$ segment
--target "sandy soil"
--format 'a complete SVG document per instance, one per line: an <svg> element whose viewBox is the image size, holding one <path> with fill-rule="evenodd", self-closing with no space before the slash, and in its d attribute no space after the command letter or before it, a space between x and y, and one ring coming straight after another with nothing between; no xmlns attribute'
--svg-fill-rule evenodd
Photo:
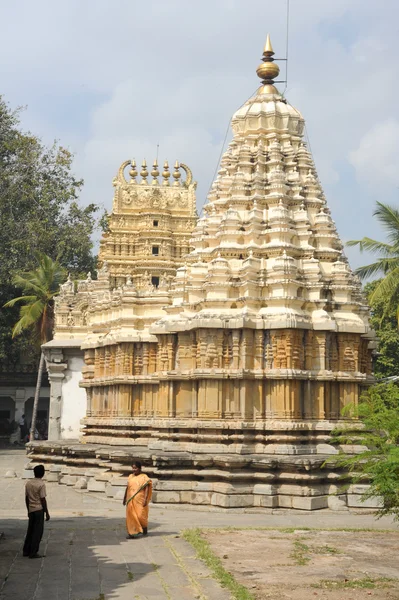
<svg viewBox="0 0 399 600"><path fill-rule="evenodd" d="M399 600L399 533L393 532L307 531L295 530L294 532L241 530L239 531L206 532L205 536L214 551L221 560L225 569L232 573L239 582L247 587L257 600L308 600L312 599L341 600Z"/></svg>

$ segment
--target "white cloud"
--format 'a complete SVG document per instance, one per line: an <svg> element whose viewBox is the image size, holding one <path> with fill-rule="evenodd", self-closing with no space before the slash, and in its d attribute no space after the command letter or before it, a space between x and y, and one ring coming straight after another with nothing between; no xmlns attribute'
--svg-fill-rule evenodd
<svg viewBox="0 0 399 600"><path fill-rule="evenodd" d="M350 153L350 160L356 170L357 177L360 182L370 186L377 191L382 191L387 192L399 186L399 122L392 118L375 124L361 139L358 148Z"/></svg>
<svg viewBox="0 0 399 600"><path fill-rule="evenodd" d="M258 79L255 74L266 33L270 31L277 58L285 54L285 3L272 0L204 0L200 2L148 0L144 3L137 0L98 0L94 3L71 0L66 3L56 3L51 0L22 0L2 6L2 22L6 24L0 37L0 67L2 91L13 105L28 104L29 108L23 117L25 125L49 141L56 138L76 153L76 174L86 180L82 200L101 203L111 208L113 177L122 161L133 156L151 161L160 143L160 159L179 160L188 163L199 183L198 199L201 204L211 182L229 118L256 88ZM288 98L304 115L317 168L340 233L346 239L374 233L372 210L375 197L373 180L395 185L394 165L398 155L394 129L386 124L395 123L399 85L396 75L398 58L397 39L398 3L394 0L385 0L383 12L380 4L355 0L336 0L332 2L303 0L291 3ZM360 211L364 218L363 224L351 216ZM353 167L360 182L353 181ZM283 79L285 63L280 63Z"/></svg>

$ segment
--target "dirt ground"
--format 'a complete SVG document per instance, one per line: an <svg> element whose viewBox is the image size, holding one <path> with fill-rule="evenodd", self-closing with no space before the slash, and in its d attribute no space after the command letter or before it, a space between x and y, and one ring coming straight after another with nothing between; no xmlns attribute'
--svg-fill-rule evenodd
<svg viewBox="0 0 399 600"><path fill-rule="evenodd" d="M394 532L330 531L308 531L304 530L286 531L239 530L241 531L207 531L204 535L226 570L233 574L238 582L247 587L257 600L308 600L312 599L339 600L399 600L399 533Z"/></svg>

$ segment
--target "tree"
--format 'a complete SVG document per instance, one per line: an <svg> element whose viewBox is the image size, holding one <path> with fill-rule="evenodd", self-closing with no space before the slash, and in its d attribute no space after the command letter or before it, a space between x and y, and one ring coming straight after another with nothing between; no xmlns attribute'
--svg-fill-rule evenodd
<svg viewBox="0 0 399 600"><path fill-rule="evenodd" d="M373 214L383 226L387 233L388 242L380 242L367 237L360 240L354 240L347 242L347 246L359 246L360 252L367 251L381 256L375 262L357 269L356 272L361 278L365 278L379 274L385 275L375 287L370 297L371 303L383 301L387 301L387 307L391 303L395 303L397 314L397 319L399 324L399 308L398 304L399 292L399 210L379 202L377 202L377 207Z"/></svg>
<svg viewBox="0 0 399 600"><path fill-rule="evenodd" d="M44 253L77 276L95 269L95 259L92 253L92 235L98 224L95 213L99 208L93 204L82 208L78 203L78 195L84 183L72 174L72 153L57 144L47 147L36 136L21 131L19 119L20 110L12 111L0 95L0 228L1 234L0 257L0 307L15 296L13 274L34 269L36 252ZM0 360L17 362L21 353L31 346L30 333L26 332L12 340L12 328L18 317L18 310L16 306L8 311L0 311Z"/></svg>
<svg viewBox="0 0 399 600"><path fill-rule="evenodd" d="M377 280L366 284L364 290L367 296L371 311L370 320L370 324L376 332L378 339L378 355L374 367L374 373L377 380L392 376L399 375L399 332L397 320L397 303L396 299L392 302L390 297L381 295L376 299L372 298L375 289L381 281Z"/></svg>
<svg viewBox="0 0 399 600"><path fill-rule="evenodd" d="M399 520L399 386L394 383L375 385L363 394L357 407L351 407L352 416L359 418L365 428L361 430L348 426L348 428L334 431L333 441L346 444L356 444L364 446L364 451L358 454L350 456L342 454L330 460L349 471L353 483L369 483L369 491L364 494L363 498L377 497L382 499L382 505L378 512L379 516L390 514Z"/></svg>
<svg viewBox="0 0 399 600"><path fill-rule="evenodd" d="M37 254L38 265L36 269L26 272L22 272L14 276L13 282L16 287L21 289L23 295L8 301L4 306L9 309L21 303L19 318L13 327L12 334L13 338L20 335L26 330L31 331L39 347L52 339L54 323L54 298L65 278L65 270L58 261L54 261L48 256L44 254ZM34 434L36 427L36 418L44 366L44 354L41 352L34 400L30 435L30 439L34 441Z"/></svg>

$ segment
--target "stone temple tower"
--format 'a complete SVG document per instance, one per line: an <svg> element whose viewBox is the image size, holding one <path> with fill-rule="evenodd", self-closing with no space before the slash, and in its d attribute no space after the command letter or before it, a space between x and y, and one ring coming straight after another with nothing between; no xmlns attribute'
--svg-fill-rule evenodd
<svg viewBox="0 0 399 600"><path fill-rule="evenodd" d="M279 71L269 37L257 73L262 81L258 91L232 117L233 139L223 157L206 205L187 244L192 250L183 257L164 299L158 319L140 310L136 292L149 275L162 277L151 247L163 248L164 237L154 233L164 217L141 214L134 243L137 250L126 252L123 234L104 239L101 258L108 261L109 275L117 287L129 271L135 280L97 300L90 308L90 327L82 347L86 349L83 385L87 390L88 408L82 442L101 444L101 453L87 447L84 455L111 461L113 476L133 456L142 458L156 482L155 501L238 506L290 507L312 509L346 502L346 496L330 496L339 489L335 472L321 468L327 456L336 452L329 435L343 417L342 408L358 401L361 390L372 382L373 332L369 330L368 313L359 282L348 265L310 153L303 139L304 118L273 85ZM121 223L118 206L137 206L136 185L127 186L119 176L120 195L116 200L111 223ZM141 260L152 255L151 271ZM146 311L151 311L151 293L145 300ZM176 252L166 240L165 253Z"/></svg>

